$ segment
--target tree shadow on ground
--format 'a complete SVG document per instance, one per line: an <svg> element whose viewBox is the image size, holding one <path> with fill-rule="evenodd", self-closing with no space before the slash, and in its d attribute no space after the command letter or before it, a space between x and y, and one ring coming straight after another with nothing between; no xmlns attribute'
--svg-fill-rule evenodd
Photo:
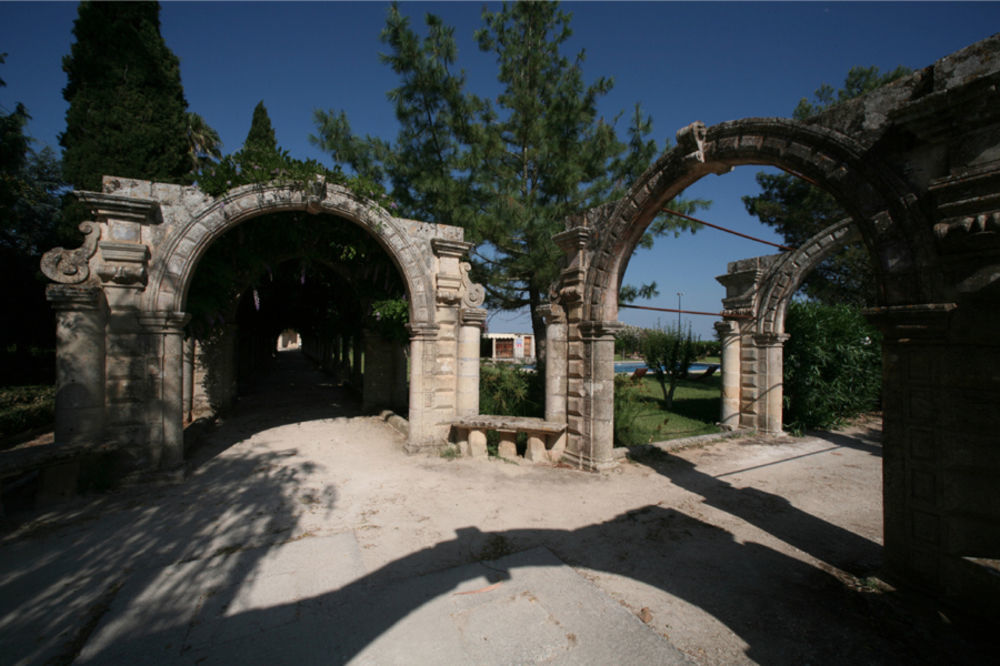
<svg viewBox="0 0 1000 666"><path fill-rule="evenodd" d="M231 641L257 662L348 663L390 629L433 600L453 594L460 584L481 577L502 584L516 572L501 560L470 567L442 568L442 563L481 560L484 553L522 552L516 566L553 566L553 561L528 550L543 545L569 565L629 578L664 591L716 618L748 644L746 656L757 663L934 663L978 656L976 647L931 618L901 611L893 594L852 587L830 573L758 543L736 541L730 532L673 509L648 504L602 523L571 530L515 529L486 534L471 526L457 530L455 538L403 557L330 593L214 619L212 634ZM114 659L116 655L141 653L147 646L168 644L175 631L169 626L139 632L94 655L94 661ZM219 645L172 645L179 662L219 659ZM412 644L399 649L415 658L426 648L424 636L411 637Z"/></svg>
<svg viewBox="0 0 1000 666"><path fill-rule="evenodd" d="M227 604L226 594L271 550L298 536L296 506L305 500L332 512L337 498L336 488L305 488L303 479L315 471L315 463L294 460L296 450L270 451L232 449L234 444L271 428L311 420L349 417L359 413L357 400L310 365L301 354L282 354L271 370L224 420L204 434L202 444L190 452L183 483L154 476L137 485L108 493L79 497L51 513L39 510L7 517L0 545L0 661L7 663L71 663L94 628L91 618L100 616L126 579L132 589L155 591L157 571L186 562L191 584L166 593L158 622L170 624L181 608L199 598L206 580L228 583L215 585L215 602ZM100 520L101 530L90 530Z"/></svg>

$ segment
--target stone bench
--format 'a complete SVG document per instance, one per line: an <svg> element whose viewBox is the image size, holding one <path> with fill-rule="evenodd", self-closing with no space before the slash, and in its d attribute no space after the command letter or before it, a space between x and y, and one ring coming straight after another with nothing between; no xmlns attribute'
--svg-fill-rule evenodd
<svg viewBox="0 0 1000 666"><path fill-rule="evenodd" d="M485 415L477 415L450 422L453 439L463 456L482 457L487 456L486 433L491 430L498 432L500 437L498 456L509 459L517 459L516 437L518 433L525 433L527 437L527 445L524 456L526 460L534 462L559 462L566 445L566 424L547 421L538 418Z"/></svg>

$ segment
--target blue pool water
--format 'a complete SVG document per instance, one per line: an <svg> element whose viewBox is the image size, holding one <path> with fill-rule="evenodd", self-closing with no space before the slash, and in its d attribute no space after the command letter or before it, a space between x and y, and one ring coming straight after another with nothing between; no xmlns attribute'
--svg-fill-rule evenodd
<svg viewBox="0 0 1000 666"><path fill-rule="evenodd" d="M632 361L628 362L614 362L615 373L631 373L640 368L647 367L646 363L641 361ZM713 365L702 363L691 363L688 368L689 372L697 373L706 371ZM652 367L649 371L652 372Z"/></svg>
<svg viewBox="0 0 1000 666"><path fill-rule="evenodd" d="M629 373L630 374L643 367L647 367L646 363L641 361L631 361L627 362L614 362L615 374ZM712 367L718 367L718 364L693 363L688 366L689 373L700 373L706 371ZM535 364L527 364L520 366L523 369L531 372L535 371ZM650 372L652 372L652 368L649 368Z"/></svg>

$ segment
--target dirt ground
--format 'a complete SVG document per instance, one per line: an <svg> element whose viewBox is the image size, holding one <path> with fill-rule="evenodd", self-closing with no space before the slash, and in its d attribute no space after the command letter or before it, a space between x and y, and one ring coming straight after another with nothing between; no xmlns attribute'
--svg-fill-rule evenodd
<svg viewBox="0 0 1000 666"><path fill-rule="evenodd" d="M270 381L242 400L235 414L210 431L193 453L183 481L129 487L48 510L11 516L0 546L0 648L14 631L37 635L11 662L72 662L122 573L349 531L358 539L367 571L399 579L544 546L699 664L768 663L980 663L993 649L972 624L914 592L895 590L881 575L881 450L879 421L869 419L841 432L798 438L730 438L675 448L636 449L614 472L598 475L563 467L404 454L402 436L376 417L352 417L356 405L332 382L314 374L298 354L282 353ZM32 600L10 606L13 598Z"/></svg>

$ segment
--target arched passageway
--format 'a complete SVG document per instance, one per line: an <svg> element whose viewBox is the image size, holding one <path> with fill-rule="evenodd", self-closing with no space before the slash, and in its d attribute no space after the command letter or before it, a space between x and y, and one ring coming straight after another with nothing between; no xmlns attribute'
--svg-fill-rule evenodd
<svg viewBox="0 0 1000 666"><path fill-rule="evenodd" d="M58 357L56 441L67 443L107 443L128 455L130 469L172 468L183 460L184 338L189 319L189 292L201 257L226 233L259 216L286 213L329 216L357 227L383 250L395 268L407 296L409 321L407 328L410 371L407 397L409 423L408 450L438 445L447 438L448 421L478 411L478 339L485 317L482 288L468 280L468 265L460 261L469 247L460 228L395 218L376 204L320 179L305 186L280 184L243 186L214 199L195 188L105 176L102 193L77 193L93 214L94 220L81 226L87 237L81 249L49 251L42 262L45 274L59 284L49 286L48 295L57 312Z"/></svg>
<svg viewBox="0 0 1000 666"><path fill-rule="evenodd" d="M953 54L917 73L804 122L782 119L745 119L707 127L698 122L678 132L678 147L659 158L621 201L595 209L567 221L567 231L555 237L566 253L566 262L547 321L549 334L547 417L568 423L567 458L584 468L599 469L613 466L613 333L618 326L618 292L629 257L648 224L670 199L700 178L746 164L774 166L800 176L829 192L850 216L871 257L878 286L878 305L870 314L883 333L885 556L891 570L947 596L1000 611L1000 586L995 570L1000 559L1000 466L993 413L1000 402L1000 348L996 334L1000 304L1000 128L1000 111L994 95L1000 80L1000 35ZM754 402L780 399L780 384L782 337L780 314L792 273L779 271L751 337L758 373ZM781 425L764 421L764 429L777 430Z"/></svg>

